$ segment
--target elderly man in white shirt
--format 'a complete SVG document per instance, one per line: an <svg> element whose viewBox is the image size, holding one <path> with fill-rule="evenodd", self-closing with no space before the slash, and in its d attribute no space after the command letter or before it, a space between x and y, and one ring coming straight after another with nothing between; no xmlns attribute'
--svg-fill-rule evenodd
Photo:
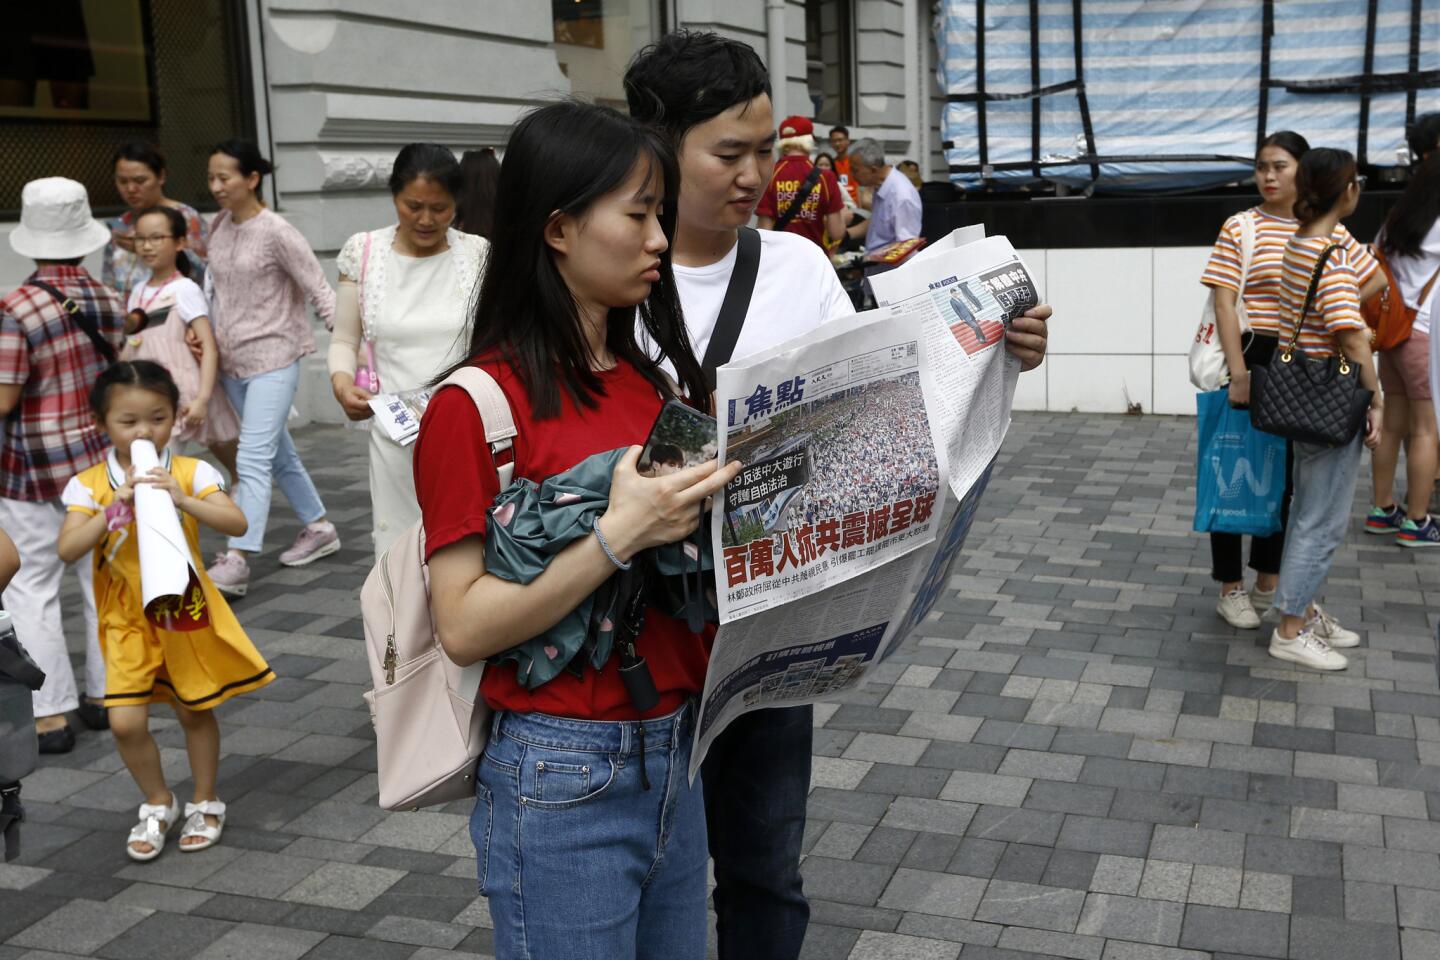
<svg viewBox="0 0 1440 960"><path fill-rule="evenodd" d="M863 138L853 143L849 150L852 176L859 185L875 189L870 219L848 228L852 237L864 239L866 252L872 252L894 242L920 236L922 208L919 192L906 176L886 161L882 146L872 138Z"/></svg>

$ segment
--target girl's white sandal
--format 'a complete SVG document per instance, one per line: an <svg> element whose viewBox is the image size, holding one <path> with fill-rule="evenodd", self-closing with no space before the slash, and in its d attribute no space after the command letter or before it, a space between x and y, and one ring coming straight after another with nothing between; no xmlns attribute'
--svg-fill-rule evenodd
<svg viewBox="0 0 1440 960"><path fill-rule="evenodd" d="M140 862L148 862L159 856L165 846L167 830L178 820L179 804L172 792L169 806L148 803L140 805L138 812L139 822L129 833L125 850L131 859ZM148 843L151 848L148 852L138 851L131 845L138 842Z"/></svg>
<svg viewBox="0 0 1440 960"><path fill-rule="evenodd" d="M183 852L195 852L209 848L218 842L223 831L226 813L226 804L216 798L198 803L188 802L185 806L186 821L180 837L179 849ZM218 825L212 826L205 821L205 815L215 816L219 821ZM185 839L194 837L203 838L203 843L186 844Z"/></svg>

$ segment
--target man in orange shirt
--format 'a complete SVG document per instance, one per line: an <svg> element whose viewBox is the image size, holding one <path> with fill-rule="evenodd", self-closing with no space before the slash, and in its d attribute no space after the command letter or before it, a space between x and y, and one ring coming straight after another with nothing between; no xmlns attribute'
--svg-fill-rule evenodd
<svg viewBox="0 0 1440 960"><path fill-rule="evenodd" d="M834 154L833 166L840 185L847 191L854 203L860 204L858 186L851 173L851 162L847 152L851 141L847 126L837 125L831 128L828 135L829 143Z"/></svg>
<svg viewBox="0 0 1440 960"><path fill-rule="evenodd" d="M793 116L783 120L778 129L780 159L776 164L768 186L756 209L760 229L778 229L805 237L824 249L826 239L836 243L844 236L845 228L842 218L843 203L839 184L833 172L816 168L810 158L814 148L813 125L808 118Z"/></svg>

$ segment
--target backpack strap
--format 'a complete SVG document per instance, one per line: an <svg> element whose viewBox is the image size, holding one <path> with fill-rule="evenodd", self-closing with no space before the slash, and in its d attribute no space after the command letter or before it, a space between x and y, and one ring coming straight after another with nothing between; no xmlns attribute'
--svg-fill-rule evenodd
<svg viewBox="0 0 1440 960"><path fill-rule="evenodd" d="M778 232L783 232L799 213L820 183L822 172L821 168L813 164L802 184L797 191L788 207L771 228Z"/></svg>
<svg viewBox="0 0 1440 960"><path fill-rule="evenodd" d="M58 301L70 320L86 335L107 365L115 364L117 358L116 349L102 335L95 320L81 308L77 302L49 284L32 277L25 284L42 290Z"/></svg>
<svg viewBox="0 0 1440 960"><path fill-rule="evenodd" d="M465 365L452 373L437 386L436 390L451 385L461 387L469 394L479 413L486 432L485 438L495 460L501 489L507 488L513 479L514 465L513 440L518 434L511 409L503 391L493 377L485 371L472 365Z"/></svg>
<svg viewBox="0 0 1440 960"><path fill-rule="evenodd" d="M761 239L758 231L750 227L740 227L738 233L736 259L723 301L702 364L702 370L710 388L714 389L716 368L730 362L748 312L757 277L761 253Z"/></svg>

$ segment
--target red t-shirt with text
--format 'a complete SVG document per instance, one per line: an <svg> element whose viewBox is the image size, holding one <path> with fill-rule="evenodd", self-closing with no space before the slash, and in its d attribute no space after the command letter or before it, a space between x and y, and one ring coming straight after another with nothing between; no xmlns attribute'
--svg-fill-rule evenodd
<svg viewBox="0 0 1440 960"><path fill-rule="evenodd" d="M523 384L509 366L489 357L476 364L494 377L508 399L519 435L514 439L515 477L538 482L568 469L593 454L644 442L663 404L659 395L634 367L621 360L614 370L598 373L606 390L595 408L578 407L563 392L560 416L536 421ZM445 388L434 397L424 413L413 457L416 489L425 528L427 556L468 536L485 537L487 512L499 490L498 477L478 410L464 389ZM577 719L615 721L637 718L618 672L618 658L612 657L599 672L588 666L580 679L566 671L531 692L517 681L514 662L487 666L480 690L491 709L544 713ZM682 623L648 607L644 627L637 641L637 653L646 658L661 700L646 716L668 715L703 689L713 625L699 638Z"/></svg>
<svg viewBox="0 0 1440 960"><path fill-rule="evenodd" d="M839 184L832 172L822 171L819 181L811 190L808 197L802 197L803 206L786 227L786 231L804 236L823 248L825 232L824 216L839 212L844 208ZM813 166L809 159L801 156L785 156L775 166L771 180L757 207L757 215L778 220L795 200Z"/></svg>

